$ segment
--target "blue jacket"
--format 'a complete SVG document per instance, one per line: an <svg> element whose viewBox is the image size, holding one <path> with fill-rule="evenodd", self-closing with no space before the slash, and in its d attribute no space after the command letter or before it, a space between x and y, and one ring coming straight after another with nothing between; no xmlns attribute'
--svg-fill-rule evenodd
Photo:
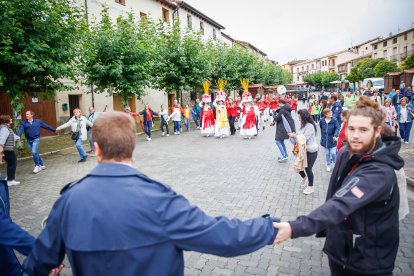
<svg viewBox="0 0 414 276"><path fill-rule="evenodd" d="M48 129L49 130L55 133L56 129L50 126L42 121L38 119L33 119L33 121L31 125L27 119L22 121L18 131L18 136L21 136L23 132L24 131L26 139L29 140L33 140L37 138L40 138L40 128Z"/></svg>
<svg viewBox="0 0 414 276"><path fill-rule="evenodd" d="M24 263L24 269L30 275L46 275L50 269L61 263L66 253L71 264L73 275L184 275L183 250L195 251L227 257L247 254L273 242L277 232L272 225L273 219L269 217L252 219L243 222L237 219L230 219L223 217L210 217L196 206L192 205L182 196L177 194L170 188L145 176L131 166L117 163L101 163L80 181L67 185L62 191L62 195L53 206L45 228L36 241L33 251Z"/></svg>
<svg viewBox="0 0 414 276"><path fill-rule="evenodd" d="M342 109L342 105L341 103L337 101L331 106L332 116L334 118L339 122L339 126L341 123L341 117Z"/></svg>
<svg viewBox="0 0 414 276"><path fill-rule="evenodd" d="M321 134L321 146L325 147L326 148L331 148L336 147L337 142L333 140L333 137L338 137L340 129L340 124L333 116L328 124L326 122L326 118L322 118L319 123L320 124Z"/></svg>
<svg viewBox="0 0 414 276"><path fill-rule="evenodd" d="M407 122L412 122L413 120L412 121L411 117L409 113L410 108L413 113L414 111L414 107L410 104L408 104L406 105L407 109ZM401 105L399 105L396 107L398 122L400 121L401 113Z"/></svg>
<svg viewBox="0 0 414 276"><path fill-rule="evenodd" d="M21 275L22 272L22 268L13 250L16 250L26 256L31 252L35 239L30 234L14 223L10 217L10 210L9 195L7 181L3 180L0 180L0 275L14 276L15 275Z"/></svg>

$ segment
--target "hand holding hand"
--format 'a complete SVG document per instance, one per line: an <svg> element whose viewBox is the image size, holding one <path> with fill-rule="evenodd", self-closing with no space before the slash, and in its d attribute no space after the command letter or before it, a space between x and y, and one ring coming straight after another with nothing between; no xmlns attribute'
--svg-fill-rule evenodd
<svg viewBox="0 0 414 276"><path fill-rule="evenodd" d="M291 138L296 138L297 135L294 133L288 133L288 136Z"/></svg>
<svg viewBox="0 0 414 276"><path fill-rule="evenodd" d="M64 267L64 264L60 264L60 265L54 268L49 272L49 276L58 276L60 272L61 272Z"/></svg>
<svg viewBox="0 0 414 276"><path fill-rule="evenodd" d="M274 227L278 229L278 233L274 242L275 243L280 244L287 240L291 238L292 232L290 224L286 222L282 222L278 223L274 222L273 225Z"/></svg>

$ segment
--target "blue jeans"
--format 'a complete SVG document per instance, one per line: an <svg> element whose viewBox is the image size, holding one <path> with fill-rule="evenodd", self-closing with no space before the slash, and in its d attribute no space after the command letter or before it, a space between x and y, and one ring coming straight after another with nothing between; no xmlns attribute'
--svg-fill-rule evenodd
<svg viewBox="0 0 414 276"><path fill-rule="evenodd" d="M182 122L178 121L173 121L174 125L174 133L180 132L181 123L180 125L180 123Z"/></svg>
<svg viewBox="0 0 414 276"><path fill-rule="evenodd" d="M75 145L78 151L81 158L82 159L86 158L87 156L86 152L84 150L82 145L82 141L81 137L80 137L76 140Z"/></svg>
<svg viewBox="0 0 414 276"><path fill-rule="evenodd" d="M27 144L32 154L35 165L36 166L43 166L43 161L40 156L39 153L38 149L40 142L40 138L38 138L31 140L27 139Z"/></svg>
<svg viewBox="0 0 414 276"><path fill-rule="evenodd" d="M281 155L280 158L287 158L288 156L286 148L284 142L284 140L275 140L277 146L279 150Z"/></svg>
<svg viewBox="0 0 414 276"><path fill-rule="evenodd" d="M152 121L146 121L148 122L144 123L144 127L146 135L150 138L151 138L151 137Z"/></svg>
<svg viewBox="0 0 414 276"><path fill-rule="evenodd" d="M196 114L193 118L194 122L197 128L198 126L199 128L199 116L197 115Z"/></svg>
<svg viewBox="0 0 414 276"><path fill-rule="evenodd" d="M190 130L190 119L185 119L185 122L184 120L186 127L186 131L189 132Z"/></svg>
<svg viewBox="0 0 414 276"><path fill-rule="evenodd" d="M407 122L405 123L399 123L400 135L403 140L404 138L404 142L408 142L409 140L410 133L412 126L413 122Z"/></svg>
<svg viewBox="0 0 414 276"><path fill-rule="evenodd" d="M326 165L329 166L330 166L335 163L336 159L337 148L336 147L328 148L324 147L326 156Z"/></svg>

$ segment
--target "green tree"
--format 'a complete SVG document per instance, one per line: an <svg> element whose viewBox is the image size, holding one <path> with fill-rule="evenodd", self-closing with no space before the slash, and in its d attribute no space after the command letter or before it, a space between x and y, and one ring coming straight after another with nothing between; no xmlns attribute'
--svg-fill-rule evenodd
<svg viewBox="0 0 414 276"><path fill-rule="evenodd" d="M414 69L414 54L411 55L406 57L401 66L401 67L403 70Z"/></svg>
<svg viewBox="0 0 414 276"><path fill-rule="evenodd" d="M385 60L381 60L375 65L374 69L375 77L384 77L387 73L391 72L395 72L400 70L397 65L397 64L391 61Z"/></svg>
<svg viewBox="0 0 414 276"><path fill-rule="evenodd" d="M50 96L54 95L55 91L67 88L62 81L63 78L75 78L74 61L80 51L77 42L84 29L84 13L69 0L36 0L14 1L0 0L0 90L4 91L9 95L12 107L19 112L23 107L21 101L24 97L24 93L45 92Z"/></svg>
<svg viewBox="0 0 414 276"><path fill-rule="evenodd" d="M183 89L191 89L198 85L210 75L210 65L208 52L206 52L205 47L201 40L200 36L192 32L182 33L177 22L172 26L168 26L164 24L160 24L163 33L154 39L154 45L156 45L157 55L152 67L153 78L152 87L169 92L174 90L177 94L179 98Z"/></svg>
<svg viewBox="0 0 414 276"><path fill-rule="evenodd" d="M359 71L357 67L356 66L352 68L351 69L350 74L346 77L346 81L347 80L355 85L355 83L356 83L362 80L361 75L360 76Z"/></svg>
<svg viewBox="0 0 414 276"><path fill-rule="evenodd" d="M141 28L131 12L125 17L118 17L115 25L109 16L108 9L104 8L101 14L101 19L99 23L91 25L90 32L84 44L84 52L81 70L88 84L95 84L97 93L107 92L111 95L115 93L121 96L123 104L126 105L129 97L135 97L139 99L144 95L144 88L150 85L150 67L152 54L149 48L150 39L146 28Z"/></svg>
<svg viewBox="0 0 414 276"><path fill-rule="evenodd" d="M322 84L323 86L330 85L330 82L334 81L338 81L340 78L339 74L335 72L322 72Z"/></svg>

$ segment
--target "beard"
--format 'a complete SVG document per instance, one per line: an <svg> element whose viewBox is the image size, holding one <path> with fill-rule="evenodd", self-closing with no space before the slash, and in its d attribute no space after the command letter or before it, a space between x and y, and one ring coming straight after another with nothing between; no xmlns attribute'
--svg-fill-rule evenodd
<svg viewBox="0 0 414 276"><path fill-rule="evenodd" d="M363 143L362 148L359 149L353 148L351 144L348 140L347 138L346 142L348 151L350 154L358 154L356 153L362 154L371 152L374 148L377 142L377 138L375 138L375 133L374 133L368 144L364 144Z"/></svg>

